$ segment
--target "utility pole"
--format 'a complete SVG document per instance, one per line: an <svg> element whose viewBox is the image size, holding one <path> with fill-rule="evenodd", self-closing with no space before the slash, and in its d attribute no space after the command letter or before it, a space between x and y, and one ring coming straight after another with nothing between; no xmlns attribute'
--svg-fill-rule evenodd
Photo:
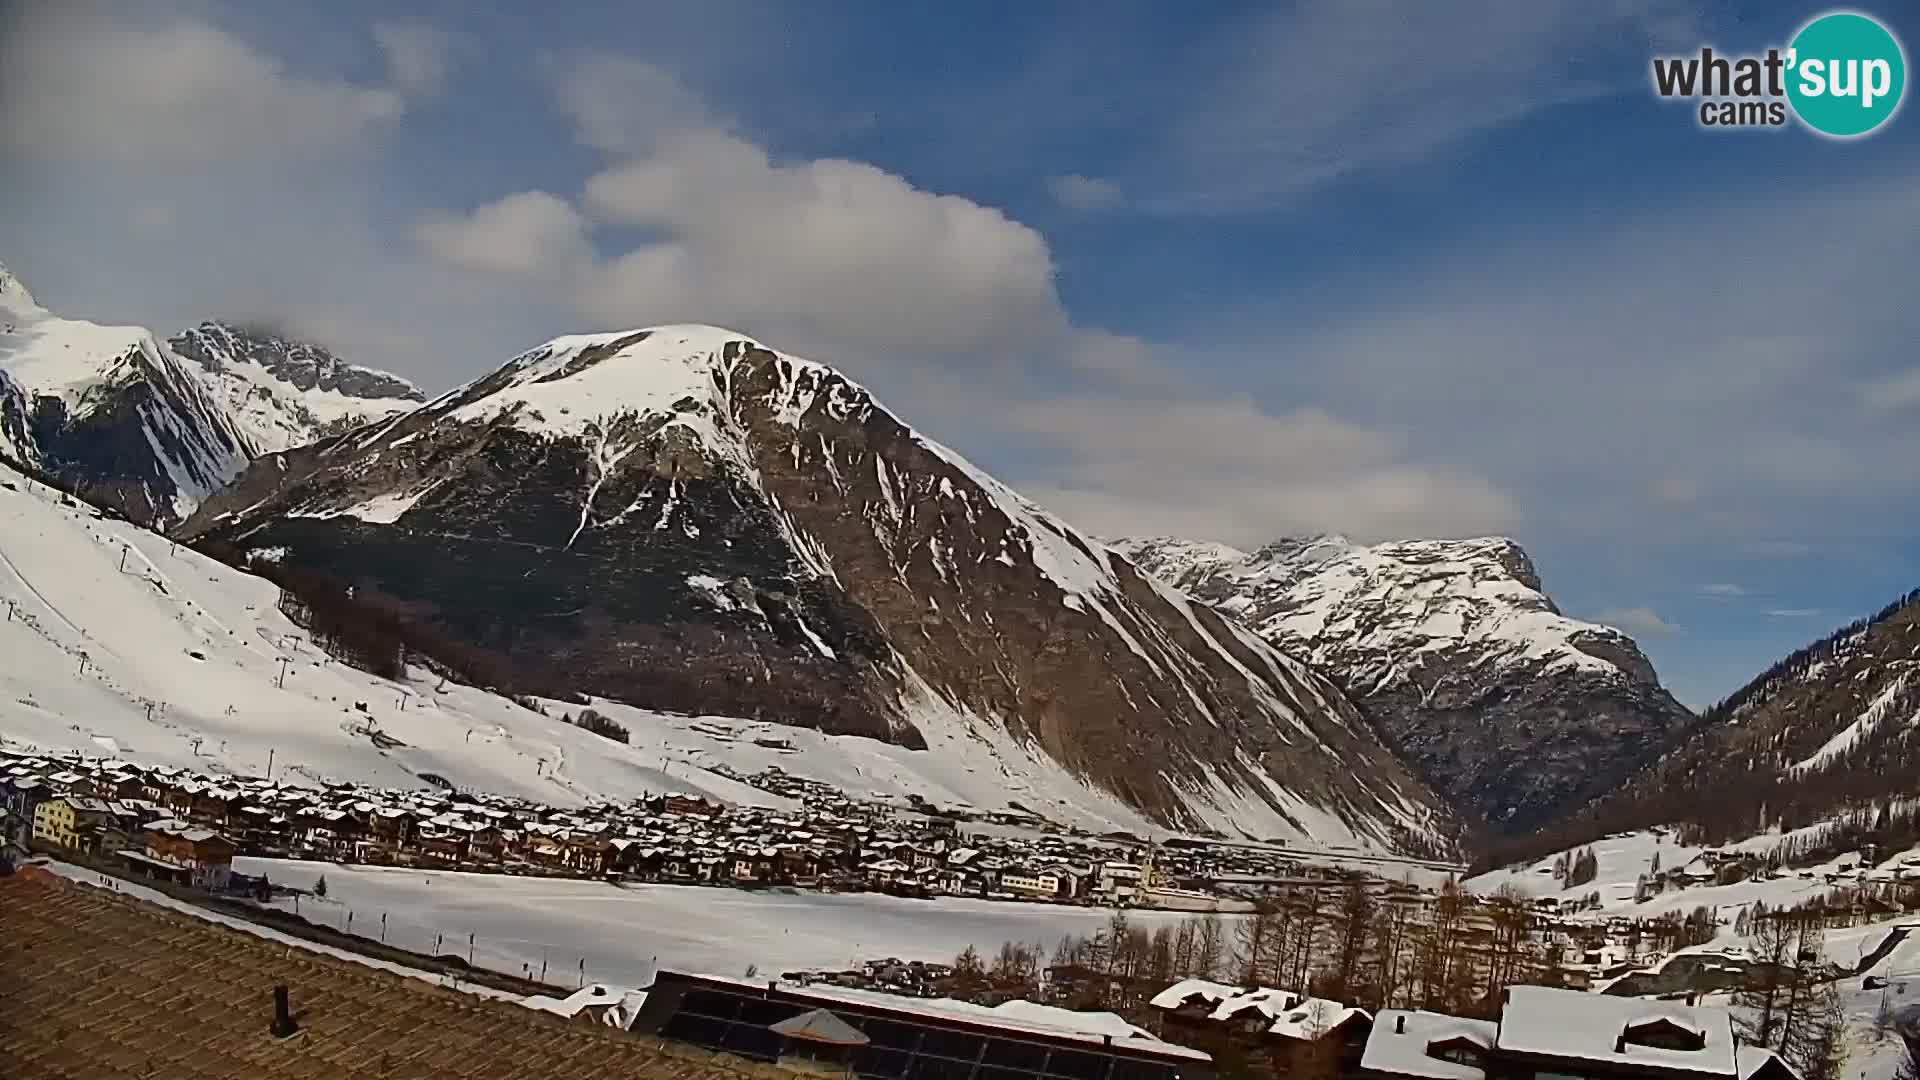
<svg viewBox="0 0 1920 1080"><path fill-rule="evenodd" d="M270 747L269 752L269 760L267 768L267 779L271 782L273 774L274 756L275 758L276 748Z"/></svg>

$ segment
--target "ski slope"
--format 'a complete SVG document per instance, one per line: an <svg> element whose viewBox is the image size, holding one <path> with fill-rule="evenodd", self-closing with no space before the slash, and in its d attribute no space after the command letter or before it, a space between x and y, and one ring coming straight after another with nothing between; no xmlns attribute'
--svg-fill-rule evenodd
<svg viewBox="0 0 1920 1080"><path fill-rule="evenodd" d="M268 775L296 785L344 779L408 789L427 786L420 773L434 773L459 786L514 795L562 806L670 789L779 806L783 800L718 776L667 776L661 761L490 694L421 676L400 683L330 661L276 606L276 587L92 509L0 467L0 708L0 739L49 751L69 750L204 771ZM365 732L370 724L404 745L382 750Z"/></svg>
<svg viewBox="0 0 1920 1080"><path fill-rule="evenodd" d="M406 681L389 681L329 660L276 606L276 587L96 510L0 465L0 742L50 752L71 751L206 772L266 776L299 786L346 780L397 788L427 788L421 774L433 773L462 788L508 794L562 807L675 790L741 804L786 807L791 801L718 774L715 767L752 775L772 765L858 796L904 800L908 795L995 811L1016 802L1057 822L1146 831L1149 824L1128 808L998 731L928 714L930 751L726 717L671 716L601 701L594 706L629 729L625 746L559 720L578 705L547 701L544 715L497 695L412 672ZM375 746L369 727L404 745Z"/></svg>

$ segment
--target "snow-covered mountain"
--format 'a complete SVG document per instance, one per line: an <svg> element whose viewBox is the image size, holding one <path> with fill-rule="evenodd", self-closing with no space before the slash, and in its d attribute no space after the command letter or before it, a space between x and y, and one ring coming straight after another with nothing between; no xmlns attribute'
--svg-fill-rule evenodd
<svg viewBox="0 0 1920 1080"><path fill-rule="evenodd" d="M426 399L415 385L396 376L347 363L323 347L290 339L273 332L210 321L168 340L174 352L198 365L200 375L259 453L274 452L312 442L412 408Z"/></svg>
<svg viewBox="0 0 1920 1080"><path fill-rule="evenodd" d="M495 652L546 693L586 692L645 706L724 713L918 749L977 745L998 761L1045 761L1162 824L1374 848L1432 845L1454 829L1441 803L1384 748L1339 689L1255 636L1134 567L912 429L838 372L713 327L673 326L554 340L415 410L350 434L264 458L180 529L180 535L263 550L404 602L466 640Z"/></svg>
<svg viewBox="0 0 1920 1080"><path fill-rule="evenodd" d="M1308 660L1340 685L1419 772L1460 806L1504 831L1526 831L1610 789L1664 745L1691 717L1661 686L1650 663L1624 632L1562 616L1544 591L1532 561L1516 543L1501 538L1360 545L1336 536L1283 539L1249 555L1218 544L1162 538L1120 540L1113 545L1144 569L1244 622L1271 644Z"/></svg>
<svg viewBox="0 0 1920 1080"><path fill-rule="evenodd" d="M135 521L164 528L182 521L200 501L239 474L253 452L250 441L182 360L144 328L106 326L58 317L39 305L19 280L0 266L0 369L13 385L0 387L0 426L17 459L33 463L48 476L98 502L112 505ZM20 408L24 397L26 440L31 446L20 445L20 422L6 420Z"/></svg>
<svg viewBox="0 0 1920 1080"><path fill-rule="evenodd" d="M1095 828L1135 828L1138 817L1040 762L1002 761L970 741L922 755L860 739L788 732L794 738L760 743L768 725L715 717L664 716L602 702L597 707L629 728L631 745L617 743L562 721L560 703L546 702L548 716L502 697L414 670L402 681L383 679L331 660L278 607L275 586L84 504L0 464L0 696L0 740L13 750L73 751L158 765L274 778L294 786L344 780L401 788L427 788L434 774L462 788L498 792L567 807L673 789L731 802L785 807L787 801L711 771L720 765L748 775L774 765L851 791L999 808L1010 798L1069 800L1061 816Z"/></svg>

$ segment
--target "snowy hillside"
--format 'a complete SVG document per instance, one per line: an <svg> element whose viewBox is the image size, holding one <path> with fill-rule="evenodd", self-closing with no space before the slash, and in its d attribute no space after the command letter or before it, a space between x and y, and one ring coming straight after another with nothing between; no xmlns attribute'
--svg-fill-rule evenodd
<svg viewBox="0 0 1920 1080"><path fill-rule="evenodd" d="M278 609L274 586L97 511L0 466L0 656L0 738L11 745L250 775L267 774L296 785L348 779L396 787L427 787L418 774L432 772L460 786L566 805L675 789L735 802L784 806L783 800L710 771L717 766L748 774L772 766L861 795L922 798L994 811L1018 801L1057 820L1100 830L1149 828L1143 816L1044 758L1011 744L929 725L933 751L721 717L665 716L601 701L597 706L629 729L632 745L617 744L489 693L423 676L396 683L327 660ZM403 745L376 747L368 723Z"/></svg>
<svg viewBox="0 0 1920 1080"><path fill-rule="evenodd" d="M569 685L546 688L683 711L720 712L920 748L991 745L996 759L1052 763L1162 825L1379 849L1445 844L1453 823L1378 741L1335 687L1238 626L1155 581L911 428L838 372L714 327L668 326L556 339L417 409L334 440L264 459L187 524L181 535L283 552L288 564L366 583L403 602L428 605L445 630L501 655L532 678L564 670Z"/></svg>
<svg viewBox="0 0 1920 1080"><path fill-rule="evenodd" d="M1607 790L1652 754L1689 715L1663 688L1634 641L1618 630L1565 617L1546 595L1531 560L1514 542L1501 538L1360 545L1337 536L1281 540L1249 555L1215 544L1161 538L1119 540L1114 546L1145 569L1245 622L1275 646L1306 658L1334 678L1437 788L1503 830L1522 832Z"/></svg>
<svg viewBox="0 0 1920 1080"><path fill-rule="evenodd" d="M0 266L0 369L27 399L29 447L15 446L15 458L33 462L63 483L115 507L134 520L166 527L183 520L202 500L240 473L252 453L251 443L177 356L143 328L106 326L58 317L42 307L13 275ZM0 385L0 424L11 443L20 437L18 421L8 422L10 390Z"/></svg>
<svg viewBox="0 0 1920 1080"><path fill-rule="evenodd" d="M245 329L219 322L207 322L168 340L173 351L196 365L196 372L246 435L256 453L274 452L309 443L415 407L426 398L414 384L386 373L349 364L324 348L265 331Z"/></svg>

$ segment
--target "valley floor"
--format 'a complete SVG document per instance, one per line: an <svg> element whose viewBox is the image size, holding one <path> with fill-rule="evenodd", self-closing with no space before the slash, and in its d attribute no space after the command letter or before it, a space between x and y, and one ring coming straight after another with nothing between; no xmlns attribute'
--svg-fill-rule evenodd
<svg viewBox="0 0 1920 1080"><path fill-rule="evenodd" d="M234 863L239 873L267 875L274 884L309 890L324 875L326 897L282 898L275 903L325 925L344 928L351 911L354 932L378 938L383 913L390 944L413 950L466 954L471 933L475 962L495 970L539 976L544 964L552 982L577 982L583 959L586 980L645 987L657 968L740 977L750 965L769 977L792 970L838 970L883 957L947 963L970 944L988 955L1006 940L1041 944L1049 953L1062 935L1089 935L1102 928L1112 913L1101 909L949 898L911 900L872 894L826 894L666 885L632 885L241 858ZM1189 917L1184 913L1134 911L1129 920L1151 927Z"/></svg>

